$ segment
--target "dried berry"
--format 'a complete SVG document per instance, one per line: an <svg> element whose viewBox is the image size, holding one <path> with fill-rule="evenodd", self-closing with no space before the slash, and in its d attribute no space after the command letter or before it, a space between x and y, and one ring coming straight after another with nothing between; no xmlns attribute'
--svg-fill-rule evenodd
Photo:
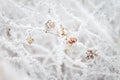
<svg viewBox="0 0 120 80"><path fill-rule="evenodd" d="M30 38L27 39L29 40L27 40L29 44L32 44L34 40L31 36Z"/></svg>
<svg viewBox="0 0 120 80"><path fill-rule="evenodd" d="M71 45L75 43L76 41L77 43L77 38L73 37L70 37L68 41L66 42Z"/></svg>

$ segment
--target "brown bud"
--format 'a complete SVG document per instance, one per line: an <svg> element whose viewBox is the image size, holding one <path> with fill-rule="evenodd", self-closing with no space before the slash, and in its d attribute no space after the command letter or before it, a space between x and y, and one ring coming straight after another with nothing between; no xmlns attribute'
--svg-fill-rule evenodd
<svg viewBox="0 0 120 80"><path fill-rule="evenodd" d="M62 27L61 34L61 35L66 36L67 35L67 31L63 28Z"/></svg>
<svg viewBox="0 0 120 80"><path fill-rule="evenodd" d="M32 44L34 40L34 39L30 37L31 38L27 38L29 39L27 40L29 44Z"/></svg>

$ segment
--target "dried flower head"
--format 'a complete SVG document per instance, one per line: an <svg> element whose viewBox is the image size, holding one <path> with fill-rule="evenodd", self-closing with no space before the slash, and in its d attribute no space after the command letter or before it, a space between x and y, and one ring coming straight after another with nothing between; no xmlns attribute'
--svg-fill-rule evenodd
<svg viewBox="0 0 120 80"><path fill-rule="evenodd" d="M47 28L54 28L55 26L55 22L54 22L50 20L48 20L46 24Z"/></svg>
<svg viewBox="0 0 120 80"><path fill-rule="evenodd" d="M66 42L71 45L75 43L76 41L77 43L77 38L73 37L70 37L68 41Z"/></svg>
<svg viewBox="0 0 120 80"><path fill-rule="evenodd" d="M30 38L27 39L29 40L27 40L29 44L32 44L34 40L31 36Z"/></svg>
<svg viewBox="0 0 120 80"><path fill-rule="evenodd" d="M97 50L87 50L86 55L87 53L87 59L94 59L95 56L97 56L96 51Z"/></svg>

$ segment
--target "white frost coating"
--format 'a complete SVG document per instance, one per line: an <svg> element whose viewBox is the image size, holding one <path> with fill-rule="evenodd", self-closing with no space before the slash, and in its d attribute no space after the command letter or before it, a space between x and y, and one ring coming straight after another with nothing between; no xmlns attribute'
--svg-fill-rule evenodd
<svg viewBox="0 0 120 80"><path fill-rule="evenodd" d="M120 0L0 0L0 80L120 80ZM61 34L61 29L63 28L66 30L67 38L74 37L78 40L75 43L71 45L67 43L66 37ZM55 22L51 23L49 27L46 25L48 21ZM92 57L90 56L91 50L93 51Z"/></svg>

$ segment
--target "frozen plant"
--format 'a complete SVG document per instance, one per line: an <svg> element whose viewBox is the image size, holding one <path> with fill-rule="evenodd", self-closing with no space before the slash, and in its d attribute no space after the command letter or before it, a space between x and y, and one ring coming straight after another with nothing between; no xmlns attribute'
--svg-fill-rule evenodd
<svg viewBox="0 0 120 80"><path fill-rule="evenodd" d="M120 80L120 22L120 0L0 0L0 80Z"/></svg>

